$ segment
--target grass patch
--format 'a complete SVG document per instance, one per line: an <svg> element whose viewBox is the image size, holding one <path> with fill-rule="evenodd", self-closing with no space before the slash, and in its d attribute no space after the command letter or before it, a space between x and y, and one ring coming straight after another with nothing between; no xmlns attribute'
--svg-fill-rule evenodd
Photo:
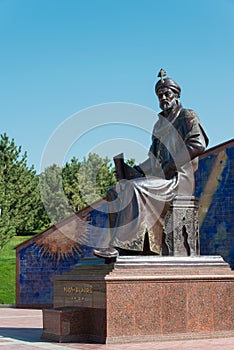
<svg viewBox="0 0 234 350"><path fill-rule="evenodd" d="M0 303L5 304L15 304L15 300L16 270L16 253L14 247L26 240L32 236L16 236L11 239L0 251Z"/></svg>

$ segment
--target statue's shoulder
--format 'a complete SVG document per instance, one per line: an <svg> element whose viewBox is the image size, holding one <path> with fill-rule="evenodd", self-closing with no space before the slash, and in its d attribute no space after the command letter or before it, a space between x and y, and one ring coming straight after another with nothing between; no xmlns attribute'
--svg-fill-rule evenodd
<svg viewBox="0 0 234 350"><path fill-rule="evenodd" d="M176 120L174 125L178 131L179 130L184 135L186 135L188 132L199 124L199 120L197 115L196 114L192 109L188 109L182 108L177 119Z"/></svg>
<svg viewBox="0 0 234 350"><path fill-rule="evenodd" d="M191 109L182 108L179 115L180 118L190 119L193 118L198 118L198 117L195 111Z"/></svg>

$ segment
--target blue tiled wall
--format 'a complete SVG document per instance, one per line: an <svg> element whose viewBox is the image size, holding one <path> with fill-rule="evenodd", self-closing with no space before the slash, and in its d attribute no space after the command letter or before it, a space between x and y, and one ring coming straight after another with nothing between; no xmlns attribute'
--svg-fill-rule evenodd
<svg viewBox="0 0 234 350"><path fill-rule="evenodd" d="M196 174L196 191L195 195L200 198L202 195L208 180L215 183L217 182L217 185L213 194L211 202L207 209L208 209L204 219L200 227L200 235L201 255L221 255L231 266L234 270L234 147L226 148L222 160L222 155L219 162L225 164L218 180L214 177L209 178L215 165L215 161L219 154L212 154L207 157L200 160L199 165L199 170Z"/></svg>
<svg viewBox="0 0 234 350"><path fill-rule="evenodd" d="M20 251L19 255L20 263L20 304L48 304L52 303L53 295L53 285L51 279L52 276L68 271L78 262L79 258L78 256L70 261L60 261L58 264L57 261L53 261L49 256L45 256L41 257L40 249L34 242L28 246Z"/></svg>
<svg viewBox="0 0 234 350"><path fill-rule="evenodd" d="M93 257L92 253L93 249L92 247L83 246L80 253L69 257L69 260L64 260L60 259L59 261L47 254L42 255L42 251L36 242L31 243L19 251L20 268L19 285L19 291L20 297L18 303L20 305L29 305L29 307L51 304L53 303L53 283L51 279L53 276L62 274L69 271L78 263L81 258L88 257ZM104 227L107 221L107 215L105 211L100 211L94 208L89 214L88 219L91 225L94 225Z"/></svg>

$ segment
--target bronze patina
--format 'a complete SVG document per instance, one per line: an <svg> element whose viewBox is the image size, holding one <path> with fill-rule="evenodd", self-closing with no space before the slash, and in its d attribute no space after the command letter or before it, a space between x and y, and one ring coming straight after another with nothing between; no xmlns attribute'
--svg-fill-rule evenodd
<svg viewBox="0 0 234 350"><path fill-rule="evenodd" d="M120 177L127 180L121 180L118 188L111 188L107 193L108 208L109 216L110 238L107 247L94 250L94 254L100 257L116 257L119 253L132 254L143 254L147 242L149 253L161 255L162 251L162 237L165 216L173 200L178 196L192 196L194 191L194 174L198 166L198 156L203 153L208 144L208 138L202 126L196 113L190 109L183 108L180 100L181 88L174 80L166 76L165 70L161 69L158 75L159 79L154 87L161 111L158 115L158 119L153 127L152 140L147 159L142 163L132 168L128 166L121 160L122 168Z"/></svg>

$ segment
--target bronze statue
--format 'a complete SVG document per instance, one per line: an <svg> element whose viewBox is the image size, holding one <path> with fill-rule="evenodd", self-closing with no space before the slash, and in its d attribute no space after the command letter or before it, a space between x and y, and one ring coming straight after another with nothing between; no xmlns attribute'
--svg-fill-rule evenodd
<svg viewBox="0 0 234 350"><path fill-rule="evenodd" d="M154 126L152 136L152 143L146 161L132 168L126 166L126 177L131 180L120 180L118 191L114 188L110 189L107 193L109 224L110 230L110 240L106 248L95 249L94 254L99 257L112 258L120 254L143 254L146 241L151 254L161 254L162 248L162 235L165 215L171 203L176 196L191 196L194 191L194 174L198 166L198 156L203 153L208 144L208 138L194 110L183 108L180 101L181 88L173 79L166 77L166 73L162 68L158 74L159 79L155 86L155 92L158 98L161 111L158 116L158 120Z"/></svg>

